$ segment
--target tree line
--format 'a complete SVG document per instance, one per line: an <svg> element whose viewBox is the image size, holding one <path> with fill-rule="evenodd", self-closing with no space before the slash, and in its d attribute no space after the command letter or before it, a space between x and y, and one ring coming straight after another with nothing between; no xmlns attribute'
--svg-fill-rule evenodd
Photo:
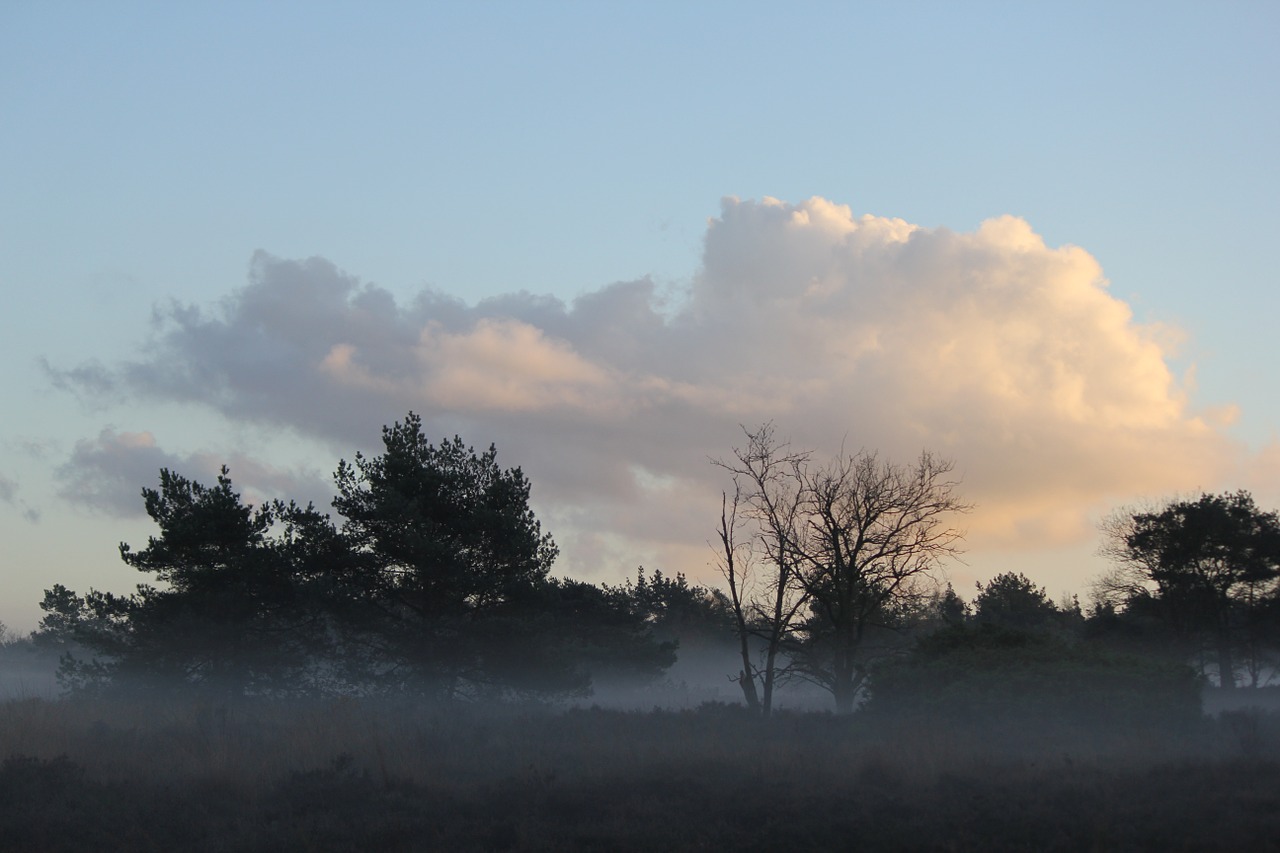
<svg viewBox="0 0 1280 853"><path fill-rule="evenodd" d="M951 520L971 507L960 499L952 462L924 452L912 466L897 465L865 450L816 463L810 451L793 449L767 424L745 432L746 442L718 464L733 480L723 497L719 528L720 566L738 629L743 701L768 716L777 685L800 679L824 686L844 713L869 696L882 707L901 703L909 693L916 703L947 680L995 696L988 675L1026 670L1014 693L1033 693L1056 679L1055 691L1085 673L1093 689L1108 683L1129 691L1144 684L1148 695L1194 695L1201 683L1227 690L1271 684L1280 672L1280 518L1259 508L1246 491L1173 500L1145 509L1117 509L1102 526L1102 552L1115 568L1095 583L1088 613L1075 597L1058 605L1022 573L1007 572L978 587L972 605L941 583L943 562L958 555L963 536Z"/></svg>
<svg viewBox="0 0 1280 853"><path fill-rule="evenodd" d="M59 678L77 690L124 683L137 690L200 687L229 695L337 693L472 697L585 692L593 679L652 678L672 665L678 643L712 627L722 607L717 593L656 571L619 586L597 585L549 575L558 550L529 507L530 484L519 468L500 468L494 448L478 453L458 438L435 445L424 439L420 417L413 414L383 431L383 453L341 461L335 474L337 522L311 505L273 501L256 507L243 503L226 469L208 486L164 469L158 488L142 490L146 511L160 529L141 550L121 543L122 560L157 581L140 584L130 596L92 590L82 595L59 584L45 593L40 634L78 649L62 656Z"/></svg>
<svg viewBox="0 0 1280 853"><path fill-rule="evenodd" d="M293 502L244 503L224 468L212 486L163 470L158 488L143 488L144 507L159 529L140 550L121 543L121 558L150 578L129 595L54 587L46 591L38 641L63 649L59 677L72 690L204 688L228 696L334 693L474 698L588 693L593 685L659 679L688 648L713 649L753 713L771 715L779 691L801 681L827 690L841 714L859 706L899 713L946 700L954 709L999 699L1015 704L1036 690L1095 697L1098 707L1122 704L1116 691L1188 700L1206 678L1225 688L1267 685L1280 662L1280 521L1242 492L1170 501L1156 508L1116 512L1103 527L1104 549L1116 568L1098 582L1087 612L1076 599L1056 603L1022 573L1005 573L979 586L969 603L942 581L946 561L958 554L964 536L953 520L967 511L951 462L926 453L905 467L865 451L820 461L778 439L771 424L745 431L746 442L717 464L732 483L723 496L716 543L724 591L645 571L619 586L552 577L557 548L530 509L530 483L519 468L499 467L495 447L478 453L457 437L432 445L413 412L382 431L382 453L338 463L333 515Z"/></svg>

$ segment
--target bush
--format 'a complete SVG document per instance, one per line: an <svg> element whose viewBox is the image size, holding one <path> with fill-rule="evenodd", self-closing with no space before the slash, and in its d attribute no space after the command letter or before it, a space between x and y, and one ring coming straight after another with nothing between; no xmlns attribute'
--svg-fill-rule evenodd
<svg viewBox="0 0 1280 853"><path fill-rule="evenodd" d="M1136 730L1176 737L1188 734L1202 719L1200 708L1201 680L1189 667L1117 655L1087 644L1067 642L1053 637L985 624L976 627L950 626L922 640L910 655L876 670L863 716L872 721L933 721L1012 738L1092 734L1127 738Z"/></svg>

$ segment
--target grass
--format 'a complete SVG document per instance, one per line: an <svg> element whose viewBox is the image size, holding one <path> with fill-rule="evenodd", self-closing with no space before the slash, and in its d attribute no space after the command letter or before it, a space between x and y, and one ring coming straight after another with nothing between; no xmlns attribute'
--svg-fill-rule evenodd
<svg viewBox="0 0 1280 853"><path fill-rule="evenodd" d="M519 707L413 707L361 701L214 703L26 699L0 704L0 847L22 851L489 850L1255 850L1280 849L1280 717L1247 711L1172 737L1154 730L1106 732L1060 728L1036 740L1009 737L1002 726L963 731L941 722L894 725L821 714L783 714L765 723L724 704L695 711L630 712Z"/></svg>

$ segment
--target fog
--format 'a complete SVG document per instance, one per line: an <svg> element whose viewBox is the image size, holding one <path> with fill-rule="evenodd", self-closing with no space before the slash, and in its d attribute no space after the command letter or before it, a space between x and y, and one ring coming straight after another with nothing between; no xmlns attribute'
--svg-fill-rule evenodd
<svg viewBox="0 0 1280 853"><path fill-rule="evenodd" d="M1272 842L1280 792L1280 688L1225 691L1179 675L1106 687L1107 663L1080 657L1069 671L1038 653L1009 659L991 674L930 669L922 682L905 663L895 682L887 672L853 715L832 714L830 694L799 682L785 682L769 720L749 712L731 675L733 647L690 648L663 674L647 679L601 678L585 696L534 690L502 700L450 700L419 695L230 696L201 688L132 688L122 681L107 689L61 693L53 681L59 651L24 641L8 643L0 657L1 847L26 850L261 849L513 850L835 849L854 843L861 849L1127 849L1171 846L1211 850L1263 849ZM1095 691L1081 690L1079 667L1090 665ZM1245 815L1229 804L1252 803Z"/></svg>

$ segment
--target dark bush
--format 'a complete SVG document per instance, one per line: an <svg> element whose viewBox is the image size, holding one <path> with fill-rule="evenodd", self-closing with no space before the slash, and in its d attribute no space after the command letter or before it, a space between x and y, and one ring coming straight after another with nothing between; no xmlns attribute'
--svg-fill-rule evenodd
<svg viewBox="0 0 1280 853"><path fill-rule="evenodd" d="M876 671L870 698L863 710L864 719L875 721L944 721L951 725L1009 735L1060 735L1068 731L1126 737L1134 732L1158 730L1175 737L1189 733L1200 721L1201 680L1189 667L1117 655L1095 646L987 624L948 627L922 640L911 654Z"/></svg>

